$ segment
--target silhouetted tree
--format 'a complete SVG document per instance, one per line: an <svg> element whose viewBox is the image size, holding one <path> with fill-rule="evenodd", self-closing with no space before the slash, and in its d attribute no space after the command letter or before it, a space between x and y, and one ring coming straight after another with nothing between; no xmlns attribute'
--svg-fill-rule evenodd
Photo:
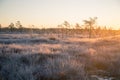
<svg viewBox="0 0 120 80"><path fill-rule="evenodd" d="M66 35L69 34L67 33L71 31L69 29L70 27L70 23L68 21L64 21L63 24L63 25L65 28Z"/></svg>
<svg viewBox="0 0 120 80"><path fill-rule="evenodd" d="M91 38L92 34L92 27L94 29L93 25L96 23L97 17L91 18L90 16L89 20L82 20L84 21L85 25L89 26L89 38Z"/></svg>
<svg viewBox="0 0 120 80"><path fill-rule="evenodd" d="M21 28L23 28L21 22L19 21L16 22L16 27L20 29Z"/></svg>
<svg viewBox="0 0 120 80"><path fill-rule="evenodd" d="M75 25L75 29L81 29L81 27L77 22Z"/></svg>
<svg viewBox="0 0 120 80"><path fill-rule="evenodd" d="M20 21L17 21L16 24L16 26L20 31L21 32L24 30L22 25Z"/></svg>
<svg viewBox="0 0 120 80"><path fill-rule="evenodd" d="M64 21L63 26L64 24L65 28L70 28L70 23L66 21Z"/></svg>
<svg viewBox="0 0 120 80"><path fill-rule="evenodd" d="M14 23L9 23L11 24L7 27L9 27L11 32L12 32L15 27L14 28Z"/></svg>
<svg viewBox="0 0 120 80"><path fill-rule="evenodd" d="M0 23L0 33L2 28L2 27Z"/></svg>

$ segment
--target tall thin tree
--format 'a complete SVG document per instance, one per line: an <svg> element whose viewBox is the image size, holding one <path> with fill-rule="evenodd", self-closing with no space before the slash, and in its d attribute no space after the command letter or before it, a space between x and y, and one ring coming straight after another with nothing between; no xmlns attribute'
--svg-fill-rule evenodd
<svg viewBox="0 0 120 80"><path fill-rule="evenodd" d="M89 20L83 20L85 24L85 25L89 26L89 38L93 37L92 36L92 29L95 27L93 25L96 23L97 17L91 18L90 16Z"/></svg>

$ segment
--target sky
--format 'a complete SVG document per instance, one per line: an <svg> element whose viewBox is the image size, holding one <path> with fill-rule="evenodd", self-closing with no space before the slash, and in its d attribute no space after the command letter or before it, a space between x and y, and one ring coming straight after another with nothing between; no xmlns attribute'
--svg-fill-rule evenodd
<svg viewBox="0 0 120 80"><path fill-rule="evenodd" d="M120 29L120 0L0 0L0 24L3 26L8 26L11 22L15 23L18 21L20 21L23 26L35 25L37 27L43 26L46 27L55 27L60 24L64 22L65 20L69 22L69 23L74 25L76 23L83 24L83 20L86 20L90 18L88 17L98 17L97 24L101 26L107 26L111 27L115 29Z"/></svg>

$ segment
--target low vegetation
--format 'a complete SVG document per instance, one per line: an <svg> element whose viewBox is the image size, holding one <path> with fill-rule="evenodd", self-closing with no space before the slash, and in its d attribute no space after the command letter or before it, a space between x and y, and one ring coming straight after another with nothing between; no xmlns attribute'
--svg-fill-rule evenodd
<svg viewBox="0 0 120 80"><path fill-rule="evenodd" d="M116 36L100 38L91 38L93 39L86 38L82 38L76 35L77 36L68 36L64 35L63 37L59 37L59 35L54 33L55 34L47 35L43 33L44 34L32 34L32 36L29 34L0 34L0 80L92 80L97 79L91 75L95 75L104 78L114 78L114 80L119 80L120 78L120 49L119 51L120 45L120 36Z"/></svg>

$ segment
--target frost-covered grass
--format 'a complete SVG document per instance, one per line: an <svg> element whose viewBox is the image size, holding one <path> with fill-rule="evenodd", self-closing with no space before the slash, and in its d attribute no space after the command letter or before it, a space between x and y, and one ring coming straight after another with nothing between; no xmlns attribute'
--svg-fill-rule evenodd
<svg viewBox="0 0 120 80"><path fill-rule="evenodd" d="M60 37L59 35L53 34L31 34L0 34L0 80L93 80L95 79L91 77L91 75L95 75L103 77L113 77L117 80L118 79L119 80L120 78L120 36L104 38L93 38L95 39L82 38L78 36L68 36Z"/></svg>

